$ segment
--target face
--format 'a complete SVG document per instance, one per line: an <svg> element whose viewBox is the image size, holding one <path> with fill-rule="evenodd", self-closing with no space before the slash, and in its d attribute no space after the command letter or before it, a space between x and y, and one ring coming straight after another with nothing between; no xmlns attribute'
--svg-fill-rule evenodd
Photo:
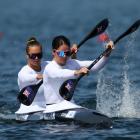
<svg viewBox="0 0 140 140"><path fill-rule="evenodd" d="M42 56L42 52L41 47L40 47L36 45L29 47L29 50L27 56L28 61L29 65L36 66L40 66L40 64Z"/></svg>
<svg viewBox="0 0 140 140"><path fill-rule="evenodd" d="M70 49L66 44L62 44L64 45L61 45L58 49L53 51L54 59L59 65L63 66L67 63L66 62L70 55Z"/></svg>

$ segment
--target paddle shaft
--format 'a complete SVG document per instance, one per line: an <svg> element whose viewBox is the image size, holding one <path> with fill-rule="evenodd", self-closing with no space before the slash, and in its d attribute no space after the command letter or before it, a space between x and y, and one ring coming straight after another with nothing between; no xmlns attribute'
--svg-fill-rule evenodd
<svg viewBox="0 0 140 140"><path fill-rule="evenodd" d="M39 87L43 84L43 80L42 80L37 84Z"/></svg>

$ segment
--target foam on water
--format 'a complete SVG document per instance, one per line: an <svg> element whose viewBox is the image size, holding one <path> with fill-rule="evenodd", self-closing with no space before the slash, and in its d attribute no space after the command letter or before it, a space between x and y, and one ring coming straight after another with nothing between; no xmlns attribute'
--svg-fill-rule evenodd
<svg viewBox="0 0 140 140"><path fill-rule="evenodd" d="M15 120L15 114L4 114L0 113L0 120Z"/></svg>

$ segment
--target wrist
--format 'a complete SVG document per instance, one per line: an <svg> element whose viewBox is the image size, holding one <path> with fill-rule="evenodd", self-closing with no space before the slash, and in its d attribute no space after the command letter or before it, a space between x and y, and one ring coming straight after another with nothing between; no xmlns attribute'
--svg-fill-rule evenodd
<svg viewBox="0 0 140 140"><path fill-rule="evenodd" d="M74 75L77 76L79 75L79 70L75 70Z"/></svg>

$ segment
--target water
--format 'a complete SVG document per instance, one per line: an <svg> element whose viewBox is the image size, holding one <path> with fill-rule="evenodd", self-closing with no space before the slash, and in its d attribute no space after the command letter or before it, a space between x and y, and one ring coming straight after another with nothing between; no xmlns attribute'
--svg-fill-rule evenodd
<svg viewBox="0 0 140 140"><path fill-rule="evenodd" d="M38 1L36 0L26 0L22 1L14 0L13 1L7 0L0 0L0 14L1 12L0 22L0 82L0 139L4 140L15 139L27 139L31 140L46 139L54 139L58 140L69 139L119 140L140 140L140 107L139 103L140 99L140 71L139 73L140 66L139 62L140 58L139 54L140 50L139 46L140 42L139 37L140 35L140 31L130 37L127 37L119 42L108 63L102 71L84 78L78 85L75 95L75 100L81 105L89 108L96 109L111 117L114 121L112 129L103 129L99 130L92 127L83 127L72 123L68 124L63 123L29 122L19 123L15 121L14 112L18 109L19 105L16 99L18 90L17 81L17 74L21 67L26 64L25 57L25 41L31 36L35 36L42 43L44 52L44 60L51 60L51 42L54 36L61 34L65 35L70 38L72 43L78 43L85 35L87 33L102 19L108 17L111 23L107 31L110 35L112 39L115 39L118 35L124 31L136 20L140 18L139 0L116 1L106 0L73 0L69 1L61 0L51 0L53 1L45 0ZM98 41L97 43L97 38L90 40L84 45L80 49L78 53L78 58L82 60L89 59L91 60L97 57L104 49Z"/></svg>

